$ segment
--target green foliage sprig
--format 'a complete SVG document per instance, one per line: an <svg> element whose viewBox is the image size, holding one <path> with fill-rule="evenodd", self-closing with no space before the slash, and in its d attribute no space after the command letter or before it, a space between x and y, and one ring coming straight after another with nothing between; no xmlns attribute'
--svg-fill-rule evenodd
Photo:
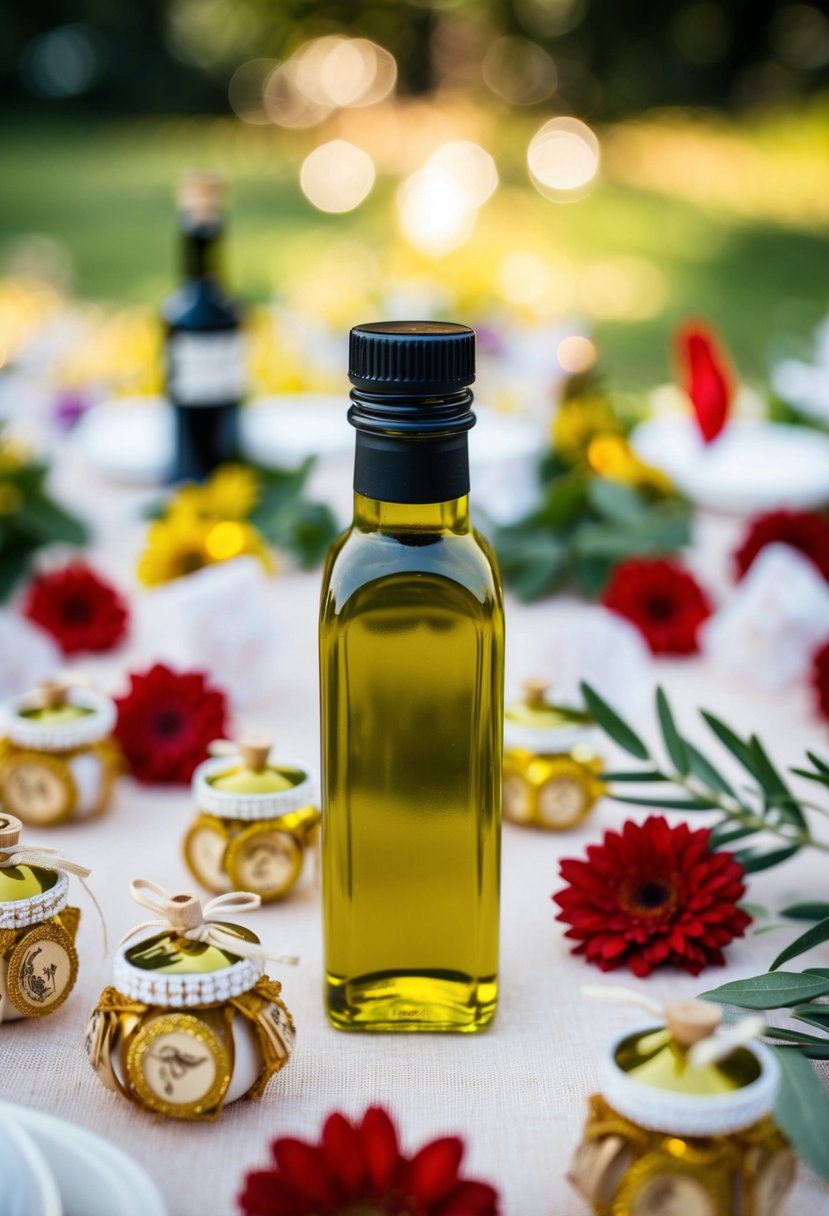
<svg viewBox="0 0 829 1216"><path fill-rule="evenodd" d="M592 687L582 684L586 704L597 725L628 754L647 764L646 768L604 773L610 797L621 803L666 810L719 812L719 818L711 830L711 848L738 846L734 854L748 873L768 869L789 859L805 846L829 853L829 842L813 836L806 811L829 815L829 809L796 797L756 734L744 738L714 714L702 710L702 717L712 734L740 766L748 780L746 784L729 782L710 758L680 733L668 699L661 687L656 694L656 708L665 754L664 762L654 758L644 741ZM829 786L829 764L811 752L806 753L812 768L796 768L792 772L824 786ZM666 794L656 793L658 786L671 787ZM682 796L672 796L671 788Z"/></svg>
<svg viewBox="0 0 829 1216"><path fill-rule="evenodd" d="M288 553L301 568L309 568L317 565L323 560L332 541L340 530L331 509L325 504L308 498L305 493L306 483L316 460L311 456L294 470L279 470L256 467L255 472L260 484L260 497L249 521L276 547Z"/></svg>
<svg viewBox="0 0 829 1216"><path fill-rule="evenodd" d="M46 481L49 470L48 465L29 458L0 433L0 602L7 599L25 574L33 555L44 546L54 543L76 546L83 546L88 538L87 528L82 522L62 508L47 492Z"/></svg>
<svg viewBox="0 0 829 1216"><path fill-rule="evenodd" d="M676 495L659 500L625 484L592 474L589 469L561 467L546 485L542 505L517 523L493 529L493 537L505 581L520 599L531 602L568 583L591 598L601 594L616 564L635 556L664 556L673 554L691 542L691 511L687 502Z"/></svg>

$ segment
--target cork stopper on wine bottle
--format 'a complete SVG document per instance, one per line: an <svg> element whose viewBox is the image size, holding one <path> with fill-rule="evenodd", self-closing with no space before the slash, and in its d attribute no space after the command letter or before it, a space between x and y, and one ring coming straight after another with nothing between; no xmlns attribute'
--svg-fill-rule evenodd
<svg viewBox="0 0 829 1216"><path fill-rule="evenodd" d="M23 825L21 821L17 818L4 812L0 812L0 849L11 847L18 844Z"/></svg>
<svg viewBox="0 0 829 1216"><path fill-rule="evenodd" d="M720 1025L722 1020L722 1012L718 1007L707 1001L691 1000L669 1004L665 1008L665 1017L667 1026L675 1042L681 1046L687 1048L712 1035Z"/></svg>
<svg viewBox="0 0 829 1216"><path fill-rule="evenodd" d="M191 170L184 173L180 179L177 196L179 208L192 220L205 223L213 223L218 222L222 214L225 184L224 178L218 173L200 170Z"/></svg>
<svg viewBox="0 0 829 1216"><path fill-rule="evenodd" d="M266 768L272 745L271 739L262 734L248 734L240 739L238 743L238 750L245 768L255 771L260 772Z"/></svg>
<svg viewBox="0 0 829 1216"><path fill-rule="evenodd" d="M542 708L545 704L545 698L549 688L549 682L540 677L529 677L523 681L523 686L525 697L525 703L529 706L535 708Z"/></svg>

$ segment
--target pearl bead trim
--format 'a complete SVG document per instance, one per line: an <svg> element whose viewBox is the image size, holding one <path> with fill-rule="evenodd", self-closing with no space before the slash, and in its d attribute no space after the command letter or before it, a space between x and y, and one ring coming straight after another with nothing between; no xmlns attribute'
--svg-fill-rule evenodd
<svg viewBox="0 0 829 1216"><path fill-rule="evenodd" d="M276 818L299 810L313 804L316 793L315 784L304 765L287 761L280 761L276 767L304 773L305 777L300 783L287 789L258 794L243 794L219 790L211 783L210 779L231 770L241 763L241 759L218 757L201 763L194 773L192 784L192 793L198 809L221 818L252 821Z"/></svg>
<svg viewBox="0 0 829 1216"><path fill-rule="evenodd" d="M114 702L104 695L85 688L72 687L68 690L67 699L69 704L92 710L90 714L64 722L48 722L21 716L21 710L27 708L27 698L19 698L3 705L0 729L15 745L36 750L51 751L66 751L96 743L110 735L115 725L117 713Z"/></svg>
<svg viewBox="0 0 829 1216"><path fill-rule="evenodd" d="M66 873L58 871L56 884L44 892L23 899L0 903L0 930L23 928L38 924L61 912L67 906L69 885Z"/></svg>
<svg viewBox="0 0 829 1216"><path fill-rule="evenodd" d="M240 995L254 986L264 972L262 960L242 959L217 972L181 974L163 974L138 968L127 960L125 953L143 940L125 942L119 949L113 962L113 977L116 988L130 998L149 1005L183 1008L221 1002Z"/></svg>

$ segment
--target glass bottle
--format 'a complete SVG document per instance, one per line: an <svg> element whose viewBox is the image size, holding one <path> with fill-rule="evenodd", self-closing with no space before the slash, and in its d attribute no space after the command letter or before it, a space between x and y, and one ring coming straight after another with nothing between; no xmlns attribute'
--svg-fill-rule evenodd
<svg viewBox="0 0 829 1216"><path fill-rule="evenodd" d="M174 450L170 473L171 481L202 480L218 465L235 458L238 444L238 410L244 391L244 355L239 306L227 296L221 283L220 272L224 180L219 175L192 171L183 176L179 190L179 222L182 238L183 282L162 306L162 316L165 326L165 367L167 395L174 409Z"/></svg>
<svg viewBox="0 0 829 1216"><path fill-rule="evenodd" d="M450 323L394 322L356 326L350 342L351 422L356 429L354 523L332 546L324 576L320 624L324 909L327 1013L338 1029L478 1032L494 1017L497 995L503 684L503 602L494 553L470 524L467 432L474 423L469 386L474 380L474 332Z"/></svg>

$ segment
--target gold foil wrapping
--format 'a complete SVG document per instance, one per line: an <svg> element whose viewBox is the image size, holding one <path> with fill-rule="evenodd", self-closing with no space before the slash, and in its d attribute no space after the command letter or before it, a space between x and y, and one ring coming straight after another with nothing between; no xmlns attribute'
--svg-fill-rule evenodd
<svg viewBox="0 0 829 1216"><path fill-rule="evenodd" d="M41 1017L50 1014L60 1007L70 994L77 980L78 958L74 943L80 916L79 908L66 907L57 915L33 926L17 929L0 930L0 955L5 973L5 996L18 1014L27 1017Z"/></svg>
<svg viewBox="0 0 829 1216"><path fill-rule="evenodd" d="M116 779L122 767L121 753L114 740L107 738L91 744L58 752L22 747L7 739L0 740L0 801L8 811L28 825L40 827L58 826L70 819L78 809L79 791L72 770L72 761L81 756L93 756L100 765L100 778L94 804L85 810L88 817L99 815L106 809Z"/></svg>
<svg viewBox="0 0 829 1216"><path fill-rule="evenodd" d="M591 1205L595 1216L737 1216L777 1216L794 1180L795 1158L787 1140L769 1116L742 1130L712 1137L679 1137L643 1128L617 1113L600 1094L589 1098L589 1112L583 1138L572 1163L570 1181Z"/></svg>
<svg viewBox="0 0 829 1216"><path fill-rule="evenodd" d="M554 831L567 830L577 825L587 816L605 788L598 776L603 766L602 761L578 748L571 754L537 754L525 748L512 748L505 752L503 775L503 810L505 819L518 824L535 826Z"/></svg>
<svg viewBox="0 0 829 1216"><path fill-rule="evenodd" d="M189 829L184 841L185 860L192 874L208 890L219 893L233 889L253 891L266 903L285 897L296 883L301 873L305 850L316 845L320 815L317 809L308 807L273 819L247 820L224 818L203 812L199 814Z"/></svg>
<svg viewBox="0 0 829 1216"><path fill-rule="evenodd" d="M292 1017L281 999L281 984L263 976L251 990L224 1002L182 1009L153 1006L130 999L111 986L104 990L86 1026L86 1050L91 1063L103 1084L149 1112L184 1120L215 1120L220 1114L233 1076L235 1060L233 1020L242 1017L254 1030L262 1061L257 1078L245 1096L256 1099L262 1095L270 1079L285 1065L292 1049L295 1031Z"/></svg>

